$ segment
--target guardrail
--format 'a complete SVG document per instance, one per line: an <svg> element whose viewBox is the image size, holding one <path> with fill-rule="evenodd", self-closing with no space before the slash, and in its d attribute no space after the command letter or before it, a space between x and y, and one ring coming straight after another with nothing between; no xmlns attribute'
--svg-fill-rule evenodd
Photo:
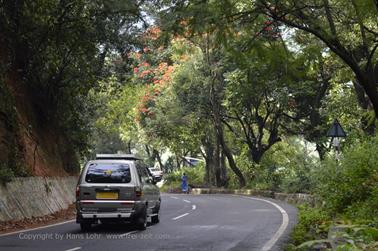
<svg viewBox="0 0 378 251"><path fill-rule="evenodd" d="M318 203L314 196L308 194L300 193L295 193L291 194L285 193L280 193L272 191L263 190L243 189L234 189L212 188L194 188L190 190L193 195L206 194L235 194L239 195L258 196L271 198L290 203L297 204L302 204L307 203L313 206Z"/></svg>

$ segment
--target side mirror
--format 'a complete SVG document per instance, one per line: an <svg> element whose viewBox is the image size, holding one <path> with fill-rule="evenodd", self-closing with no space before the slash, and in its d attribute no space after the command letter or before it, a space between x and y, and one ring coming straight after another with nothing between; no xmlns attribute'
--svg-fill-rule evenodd
<svg viewBox="0 0 378 251"><path fill-rule="evenodd" d="M143 177L142 180L143 183L153 183L153 179L150 177Z"/></svg>
<svg viewBox="0 0 378 251"><path fill-rule="evenodd" d="M149 177L145 179L145 182L151 184L156 184L154 177L149 176Z"/></svg>

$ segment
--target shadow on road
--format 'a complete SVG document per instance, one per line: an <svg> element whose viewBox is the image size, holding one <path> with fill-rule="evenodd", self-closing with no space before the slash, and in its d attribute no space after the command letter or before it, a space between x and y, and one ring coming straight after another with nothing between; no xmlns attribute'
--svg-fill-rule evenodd
<svg viewBox="0 0 378 251"><path fill-rule="evenodd" d="M96 224L92 225L91 229L87 231L84 231L80 230L79 224L76 232L70 232L76 234L81 233L88 233L107 234L123 234L128 232L137 231L136 227L129 223L106 223L102 224ZM148 223L148 226L154 225L152 223Z"/></svg>

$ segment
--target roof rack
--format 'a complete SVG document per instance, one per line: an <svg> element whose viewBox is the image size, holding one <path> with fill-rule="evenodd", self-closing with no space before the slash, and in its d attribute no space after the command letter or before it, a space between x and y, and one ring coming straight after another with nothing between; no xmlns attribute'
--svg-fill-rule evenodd
<svg viewBox="0 0 378 251"><path fill-rule="evenodd" d="M99 160L114 160L116 159L121 160L119 159L126 160L141 160L138 158L133 154L96 154L96 159Z"/></svg>

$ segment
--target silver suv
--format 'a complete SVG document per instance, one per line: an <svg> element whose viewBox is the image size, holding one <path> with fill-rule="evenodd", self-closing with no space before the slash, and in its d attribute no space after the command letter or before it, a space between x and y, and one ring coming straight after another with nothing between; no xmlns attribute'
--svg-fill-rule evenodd
<svg viewBox="0 0 378 251"><path fill-rule="evenodd" d="M156 185L156 181L152 178L146 165L139 159L132 155L126 154L98 154L95 159L87 162L80 176L76 190L76 197L77 221L83 231L88 231L93 223L120 222L131 222L137 229L142 230L146 229L147 223L147 218L151 217L152 223L158 223L161 198L159 189Z"/></svg>

